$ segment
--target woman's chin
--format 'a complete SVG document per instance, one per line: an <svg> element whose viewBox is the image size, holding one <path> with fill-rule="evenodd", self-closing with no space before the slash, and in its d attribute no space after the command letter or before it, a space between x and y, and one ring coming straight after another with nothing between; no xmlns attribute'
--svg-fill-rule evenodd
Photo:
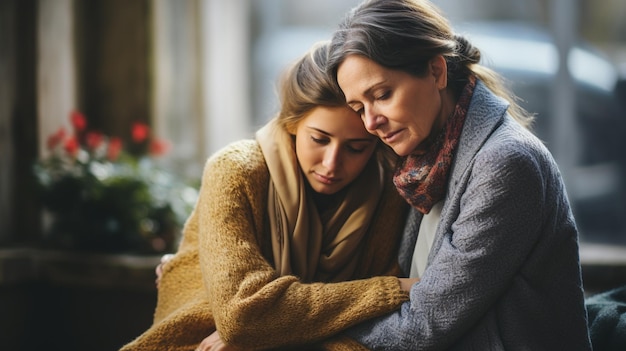
<svg viewBox="0 0 626 351"><path fill-rule="evenodd" d="M401 144L389 145L388 143L388 146L390 146L396 155L400 156L401 157L409 155L411 152L411 150L410 149L406 147L406 145Z"/></svg>

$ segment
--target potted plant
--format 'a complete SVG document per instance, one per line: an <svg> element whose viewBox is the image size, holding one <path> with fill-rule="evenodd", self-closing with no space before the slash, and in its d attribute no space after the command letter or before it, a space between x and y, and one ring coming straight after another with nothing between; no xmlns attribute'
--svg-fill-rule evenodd
<svg viewBox="0 0 626 351"><path fill-rule="evenodd" d="M105 252L162 253L174 250L182 226L194 205L197 195L197 189L173 174L158 166L154 159L169 151L169 142L151 136L149 126L139 121L132 124L132 142L126 149L122 139L88 129L86 119L82 113L75 111L70 114L72 129L69 133L62 127L47 139L48 155L36 161L34 169L43 206L51 215L51 223L45 231L45 243L47 247Z"/></svg>

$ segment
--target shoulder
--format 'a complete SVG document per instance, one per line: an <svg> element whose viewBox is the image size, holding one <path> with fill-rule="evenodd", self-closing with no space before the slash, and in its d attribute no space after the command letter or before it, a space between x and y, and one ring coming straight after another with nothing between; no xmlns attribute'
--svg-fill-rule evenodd
<svg viewBox="0 0 626 351"><path fill-rule="evenodd" d="M250 139L244 139L230 143L214 153L207 161L208 164L219 163L232 163L233 165L240 164L245 164L251 161L260 161L264 162L260 147L257 141Z"/></svg>
<svg viewBox="0 0 626 351"><path fill-rule="evenodd" d="M212 155L206 162L203 174L203 183L207 183L220 184L225 186L239 184L262 184L267 182L269 177L269 172L260 147L257 141L247 139L234 142L224 147Z"/></svg>
<svg viewBox="0 0 626 351"><path fill-rule="evenodd" d="M489 174L489 176L506 177L507 181L516 180L521 183L536 182L543 182L547 179L556 177L560 178L558 167L553 157L540 139L507 115L501 124L485 142L476 155L474 169L480 170L482 174Z"/></svg>
<svg viewBox="0 0 626 351"><path fill-rule="evenodd" d="M267 173L267 166L259 145L255 140L247 139L231 143L214 153L207 161L205 167L205 173L227 173L236 172L245 174L249 174L265 170Z"/></svg>
<svg viewBox="0 0 626 351"><path fill-rule="evenodd" d="M528 130L515 121L507 114L502 123L487 140L481 150L483 157L489 156L501 159L505 159L513 157L515 159L533 161L541 163L551 163L554 161L552 156L542 141Z"/></svg>
<svg viewBox="0 0 626 351"><path fill-rule="evenodd" d="M478 151L476 156L478 160L498 162L531 160L536 159L550 163L553 158L543 143L533 133L516 121L507 111L509 104L506 100L496 95L479 80L476 86L468 114L467 131L463 130L467 134L471 134L470 141ZM483 144L479 147L476 143Z"/></svg>

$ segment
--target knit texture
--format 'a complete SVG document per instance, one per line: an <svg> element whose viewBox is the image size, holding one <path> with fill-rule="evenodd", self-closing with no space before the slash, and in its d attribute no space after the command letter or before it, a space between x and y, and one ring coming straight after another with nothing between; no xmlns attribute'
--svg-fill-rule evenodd
<svg viewBox="0 0 626 351"><path fill-rule="evenodd" d="M343 338L324 341L351 325L389 312L397 308L409 296L401 291L397 278L390 276L398 274L397 254L400 238L407 212L407 205L396 192L390 178L385 184L383 195L360 251L361 257L354 281L324 284L320 283L302 284L296 276L278 276L272 264L272 254L268 228L267 207L269 173L259 146L255 141L247 140L231 144L210 158L205 166L199 200L185 227L179 250L171 261L164 267L153 324L147 331L125 346L121 350L194 350L200 342L217 328L225 342L248 349L318 349L337 350L358 349L354 341Z"/></svg>
<svg viewBox="0 0 626 351"><path fill-rule="evenodd" d="M586 303L589 315L589 323L591 341L594 350L613 351L621 351L626 350L626 284L619 287L587 298Z"/></svg>

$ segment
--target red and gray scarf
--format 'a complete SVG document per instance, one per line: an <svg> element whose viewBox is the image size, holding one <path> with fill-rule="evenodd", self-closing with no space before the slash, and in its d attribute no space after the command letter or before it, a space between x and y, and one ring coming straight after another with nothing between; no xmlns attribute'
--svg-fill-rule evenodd
<svg viewBox="0 0 626 351"><path fill-rule="evenodd" d="M423 154L418 155L412 154L401 159L393 177L393 181L400 195L419 211L424 214L429 213L432 207L445 196L448 176L454 154L456 150L467 112L474 91L476 78L470 75L469 81L464 88L452 115L446 122L436 139Z"/></svg>

